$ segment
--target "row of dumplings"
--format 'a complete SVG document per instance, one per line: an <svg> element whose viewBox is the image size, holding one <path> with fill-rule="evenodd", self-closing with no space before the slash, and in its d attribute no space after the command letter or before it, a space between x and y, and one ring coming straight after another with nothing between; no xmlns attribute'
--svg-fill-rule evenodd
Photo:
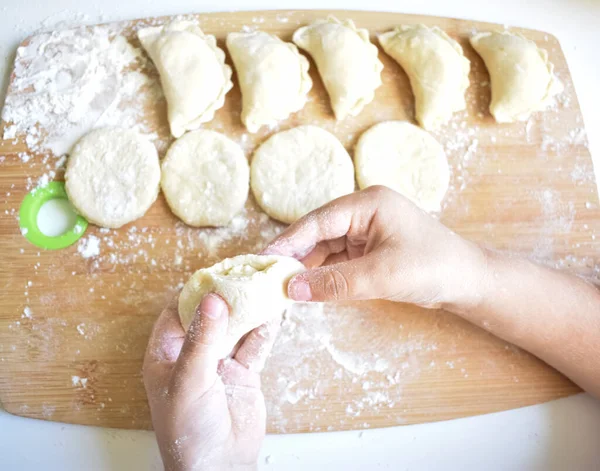
<svg viewBox="0 0 600 471"><path fill-rule="evenodd" d="M298 46L312 56L327 91L336 120L358 115L365 105L373 100L375 91L381 84L382 63L378 58L378 49L370 40L368 30L356 28L351 20L340 21L331 17L300 28L293 35L293 44L283 41L274 35L261 31L229 33L226 44L236 69L242 94L242 122L250 132L256 132L260 127L272 125L304 107L313 82L308 74L309 62L298 50ZM138 31L138 37L158 69L168 104L168 117L172 135L178 137L212 119L216 110L223 106L227 92L232 88L232 70L225 62L225 53L218 47L214 36L205 34L195 23L188 21L175 21L164 26L144 28ZM415 97L417 122L426 129L433 130L447 122L455 112L465 109L465 92L469 85L470 64L459 44L439 28L420 25L403 25L378 36L381 47L407 72ZM471 36L471 44L484 61L491 77L492 97L490 112L501 123L527 119L532 112L542 110L561 89L545 50L538 48L535 43L519 35L507 32L495 33L486 32Z"/></svg>

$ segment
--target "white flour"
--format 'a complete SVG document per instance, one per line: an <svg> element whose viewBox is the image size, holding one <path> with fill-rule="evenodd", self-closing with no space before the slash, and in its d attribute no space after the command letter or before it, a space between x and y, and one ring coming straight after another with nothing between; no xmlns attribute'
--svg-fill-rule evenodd
<svg viewBox="0 0 600 471"><path fill-rule="evenodd" d="M162 92L156 81L139 71L139 67L146 65L147 60L140 49L132 47L124 37L113 35L108 27L94 27L89 29L89 33L83 34L85 27L65 31L44 33L33 37L28 45L18 48L13 82L3 110L3 119L9 123L4 132L4 139L24 138L31 152L49 150L56 156L64 155L80 137L92 128L113 125L147 132L142 119L144 101L138 99L142 91L156 100L162 98Z"/></svg>
<svg viewBox="0 0 600 471"><path fill-rule="evenodd" d="M81 239L78 245L78 251L83 258L90 258L99 255L100 251L100 241L95 235L90 235Z"/></svg>

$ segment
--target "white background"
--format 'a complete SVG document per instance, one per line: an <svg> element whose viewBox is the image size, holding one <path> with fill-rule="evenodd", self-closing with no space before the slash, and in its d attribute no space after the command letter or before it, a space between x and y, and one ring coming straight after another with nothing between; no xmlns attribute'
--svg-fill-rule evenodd
<svg viewBox="0 0 600 471"><path fill-rule="evenodd" d="M357 432L272 436L267 437L259 463L260 469L329 471L363 469L419 470L424 469L463 470L600 470L600 402L584 394L542 405L495 414L446 422ZM600 31L600 0L505 0L494 2L484 0L390 1L291 1L111 0L84 1L78 0L0 0L0 77L4 77L2 93L16 47L21 40L42 26L50 26L62 20L73 21L79 14L80 22L95 23L143 17L206 11L311 8L365 9L434 15L486 21L543 30L559 37L571 71L589 135L590 148L598 173L600 154ZM129 470L162 469L153 433L135 432L66 425L14 417L0 410L0 470Z"/></svg>

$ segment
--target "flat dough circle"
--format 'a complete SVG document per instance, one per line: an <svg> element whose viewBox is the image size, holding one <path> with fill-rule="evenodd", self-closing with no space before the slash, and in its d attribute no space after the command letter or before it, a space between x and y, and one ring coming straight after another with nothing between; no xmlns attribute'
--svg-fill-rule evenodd
<svg viewBox="0 0 600 471"><path fill-rule="evenodd" d="M162 172L161 187L171 210L188 225L199 227L204 226L226 226L234 216L242 209L247 198L249 186L249 166L243 151L240 146L222 134L208 130L199 130L185 134L171 145L162 164Z"/></svg>
<svg viewBox="0 0 600 471"><path fill-rule="evenodd" d="M227 303L230 309L228 328L225 341L221 348L221 357L228 355L241 337L253 329L281 315L292 302L287 295L287 283L292 276L305 270L301 262L289 257L270 255L241 255L221 261L212 267L196 271L187 282L180 294L178 309L183 329L188 330L195 316L197 307L205 295L211 292L219 294Z"/></svg>
<svg viewBox="0 0 600 471"><path fill-rule="evenodd" d="M160 166L157 152L153 144L143 136L134 131L117 128L101 128L92 131L80 139L74 147L68 160L65 176L65 188L70 200L76 209L89 221L100 226L110 228L118 228L143 216L155 200L158 194L160 177Z"/></svg>
<svg viewBox="0 0 600 471"><path fill-rule="evenodd" d="M292 223L307 213L338 197L351 193L354 189L354 170L350 156L336 137L319 127L306 125L275 134L266 141L255 151L251 165L251 185L253 193L262 209L270 216L283 222Z"/></svg>
<svg viewBox="0 0 600 471"><path fill-rule="evenodd" d="M416 126L404 121L389 121L375 125L362 134L355 148L355 163L358 183L361 189L374 185L384 185L402 194L427 211L438 211L449 184L449 171L448 162L443 148L430 134Z"/></svg>

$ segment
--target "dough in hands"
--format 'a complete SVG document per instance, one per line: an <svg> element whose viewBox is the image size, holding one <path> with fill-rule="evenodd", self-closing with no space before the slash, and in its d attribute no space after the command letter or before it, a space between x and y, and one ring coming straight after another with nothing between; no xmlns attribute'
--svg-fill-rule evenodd
<svg viewBox="0 0 600 471"><path fill-rule="evenodd" d="M507 123L527 120L533 112L545 109L551 102L553 96L562 91L562 85L554 75L553 70L553 64L548 61L547 51L539 48L534 42L519 35L508 32L484 32L473 36L470 41L473 47L482 58L490 74L491 88L491 97L490 112L498 123Z"/></svg>
<svg viewBox="0 0 600 471"><path fill-rule="evenodd" d="M340 21L335 18L331 17L325 20L318 20L310 25L298 29L293 36L293 42L310 54L315 62L331 101L331 105L337 120L343 120L347 115L356 116L366 104L370 103L374 97L374 92L381 84L381 73L383 65L378 58L378 48L369 41L369 32L365 29L357 29L351 20Z"/></svg>
<svg viewBox="0 0 600 471"><path fill-rule="evenodd" d="M316 126L306 125L274 134L255 151L251 164L251 188L258 203L269 216L286 223L292 223L302 216L336 198L351 193L354 189L354 170L351 158L337 138L328 132Z"/></svg>
<svg viewBox="0 0 600 471"><path fill-rule="evenodd" d="M198 130L186 134L175 141L169 149L162 163L161 187L171 210L188 225L199 227L204 226L222 226L227 224L243 207L247 198L249 187L249 166L243 151L240 146L222 134L209 130Z"/></svg>
<svg viewBox="0 0 600 471"><path fill-rule="evenodd" d="M164 26L144 28L138 31L138 37L158 70L168 106L168 115L172 136L179 137L186 131L199 128L202 123L212 120L215 111L223 106L226 94L232 87L231 77L232 73L231 68L225 64L225 53L217 47L215 36L205 35L195 23L190 21L174 21Z"/></svg>
<svg viewBox="0 0 600 471"><path fill-rule="evenodd" d="M308 60L300 54L294 44L285 42L271 34L257 31L251 32L230 33L227 37L227 46L235 66L242 94L242 110L241 119L249 132L255 132L263 125L274 125L279 120L287 118L290 114L303 108L307 99L307 94L312 86L312 81L308 73L309 65Z"/></svg>
<svg viewBox="0 0 600 471"><path fill-rule="evenodd" d="M374 185L384 185L402 194L427 211L438 211L449 184L449 171L448 162L443 148L430 134L418 127L404 121L390 121L376 124L361 135L355 149L355 163L358 183L361 189Z"/></svg>
<svg viewBox="0 0 600 471"><path fill-rule="evenodd" d="M270 255L241 255L221 261L212 267L196 271L185 285L179 297L179 314L184 330L188 330L196 313L197 308L204 296L211 292L219 294L227 303L230 309L228 327L225 341L221 348L221 356L224 357L229 354L238 341L248 332L282 315L292 302L287 295L287 283L291 277L305 270L301 262L289 257Z"/></svg>
<svg viewBox="0 0 600 471"><path fill-rule="evenodd" d="M143 216L155 200L158 194L160 177L160 167L158 155L155 147L148 139L134 131L110 127L93 130L76 143L68 159L65 177L65 188L71 202L78 212L91 222L101 227L118 228Z"/></svg>
<svg viewBox="0 0 600 471"><path fill-rule="evenodd" d="M408 75L415 98L416 119L422 127L429 130L437 128L449 120L454 112L466 109L464 94L469 85L470 62L464 56L461 46L438 27L429 28L423 25L403 25L379 36L379 41L385 52L398 62Z"/></svg>

